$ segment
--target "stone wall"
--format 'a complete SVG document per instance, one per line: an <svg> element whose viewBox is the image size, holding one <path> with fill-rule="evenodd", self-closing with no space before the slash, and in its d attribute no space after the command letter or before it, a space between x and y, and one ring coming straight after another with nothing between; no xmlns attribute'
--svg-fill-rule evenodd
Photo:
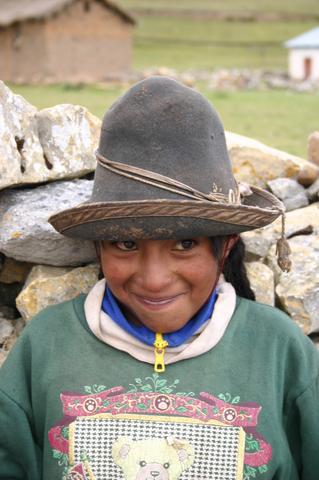
<svg viewBox="0 0 319 480"><path fill-rule="evenodd" d="M62 105L39 111L19 96L13 94L4 84L0 82L0 363L4 360L24 326L35 314L45 307L72 298L82 292L87 292L98 279L99 269L92 243L75 240L61 236L48 224L47 218L54 213L89 199L93 183L92 177L95 166L94 152L98 141L100 122L83 107L71 105ZM249 277L257 298L261 302L277 306L287 312L305 333L316 340L319 333L319 168L316 164L274 149L248 138L226 132L227 143L235 174L238 180L267 188L283 201L287 210L286 231L289 238L292 252L292 271L287 274L281 272L276 264L275 243L281 232L281 219L266 228L242 234L247 252L246 263Z"/></svg>
<svg viewBox="0 0 319 480"><path fill-rule="evenodd" d="M152 75L164 75L169 76L190 86L194 86L196 82L204 82L208 89L216 91L243 91L252 90L256 91L275 90L279 90L301 92L312 92L317 93L319 89L319 77L316 79L307 79L297 80L291 79L285 71L281 70L257 69L239 68L206 70L190 69L186 71L180 72L174 69L165 67L148 69L138 74L136 79L148 77Z"/></svg>

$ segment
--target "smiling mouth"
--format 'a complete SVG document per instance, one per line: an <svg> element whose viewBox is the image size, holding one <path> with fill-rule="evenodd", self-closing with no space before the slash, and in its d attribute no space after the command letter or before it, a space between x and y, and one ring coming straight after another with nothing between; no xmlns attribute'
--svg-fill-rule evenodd
<svg viewBox="0 0 319 480"><path fill-rule="evenodd" d="M159 307L167 305L175 301L182 294L179 294L174 296L162 298L155 298L157 299L145 297L139 295L135 295L139 302L149 306Z"/></svg>

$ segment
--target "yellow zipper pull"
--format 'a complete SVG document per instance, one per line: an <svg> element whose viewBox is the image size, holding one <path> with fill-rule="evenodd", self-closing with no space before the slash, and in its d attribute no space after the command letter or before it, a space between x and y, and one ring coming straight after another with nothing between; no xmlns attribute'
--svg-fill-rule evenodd
<svg viewBox="0 0 319 480"><path fill-rule="evenodd" d="M164 357L165 349L168 345L168 343L163 337L161 333L156 333L155 340L153 345L154 345L155 360L154 369L155 372L164 372L165 370Z"/></svg>

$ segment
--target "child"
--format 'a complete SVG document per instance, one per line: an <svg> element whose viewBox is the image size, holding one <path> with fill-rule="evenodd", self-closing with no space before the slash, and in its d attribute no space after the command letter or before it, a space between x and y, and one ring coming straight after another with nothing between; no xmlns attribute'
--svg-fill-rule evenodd
<svg viewBox="0 0 319 480"><path fill-rule="evenodd" d="M95 241L104 277L95 285L89 294L44 310L27 326L0 372L0 479L47 480L69 479L186 480L317 480L319 476L319 410L318 355L311 342L286 315L274 308L255 302L243 264L243 244L239 237L241 232L267 225L284 213L281 203L267 191L253 187L241 189L232 175L223 128L215 111L200 94L167 78L154 76L135 85L110 108L103 121L93 193L90 201L54 215L49 221L61 234Z"/></svg>

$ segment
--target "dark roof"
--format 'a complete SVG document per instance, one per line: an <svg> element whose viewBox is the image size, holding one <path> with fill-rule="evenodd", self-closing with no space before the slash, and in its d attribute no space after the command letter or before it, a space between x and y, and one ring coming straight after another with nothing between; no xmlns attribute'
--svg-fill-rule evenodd
<svg viewBox="0 0 319 480"><path fill-rule="evenodd" d="M74 3L78 0L0 0L0 26L5 27L18 22L22 22L28 20L42 19L47 18L57 13L73 3ZM107 8L111 10L118 15L125 21L132 24L136 23L134 18L128 13L120 7L108 0L95 0L97 1Z"/></svg>

